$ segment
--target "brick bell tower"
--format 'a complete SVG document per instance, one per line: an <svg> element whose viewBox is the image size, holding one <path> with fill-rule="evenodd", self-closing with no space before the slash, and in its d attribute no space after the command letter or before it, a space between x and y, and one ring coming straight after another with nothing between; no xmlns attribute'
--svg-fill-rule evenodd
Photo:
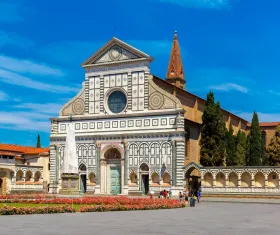
<svg viewBox="0 0 280 235"><path fill-rule="evenodd" d="M183 89L185 90L185 86L186 80L185 82L184 72L180 50L178 39L177 31L175 31L174 36L171 52L169 62L166 78L166 81L178 88ZM176 95L176 87L174 90L174 95Z"/></svg>

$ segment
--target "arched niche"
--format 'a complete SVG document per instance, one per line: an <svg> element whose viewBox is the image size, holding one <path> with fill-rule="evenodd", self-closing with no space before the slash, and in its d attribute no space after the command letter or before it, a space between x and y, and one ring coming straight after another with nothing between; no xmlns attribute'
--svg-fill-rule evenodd
<svg viewBox="0 0 280 235"><path fill-rule="evenodd" d="M216 176L216 187L225 187L226 185L225 181L226 182L225 176L223 172L219 172Z"/></svg>
<svg viewBox="0 0 280 235"><path fill-rule="evenodd" d="M235 172L231 172L228 177L229 181L229 187L238 187L238 177L236 173Z"/></svg>
<svg viewBox="0 0 280 235"><path fill-rule="evenodd" d="M18 172L17 170L16 177L16 182L18 183L23 181L23 173L20 169Z"/></svg>
<svg viewBox="0 0 280 235"><path fill-rule="evenodd" d="M155 171L152 175L152 186L159 186L160 184L160 177L159 176Z"/></svg>
<svg viewBox="0 0 280 235"><path fill-rule="evenodd" d="M39 171L38 171L35 173L34 180L35 183L40 183L41 176L41 172Z"/></svg>
<svg viewBox="0 0 280 235"><path fill-rule="evenodd" d="M171 179L170 175L166 172L165 172L162 177L163 181L163 186L170 186L171 184Z"/></svg>
<svg viewBox="0 0 280 235"><path fill-rule="evenodd" d="M251 187L251 176L248 172L244 172L241 176L241 187Z"/></svg>
<svg viewBox="0 0 280 235"><path fill-rule="evenodd" d="M255 176L255 187L265 187L265 177L263 173L262 172L258 172Z"/></svg>
<svg viewBox="0 0 280 235"><path fill-rule="evenodd" d="M94 172L91 172L89 175L89 184L92 185L96 185L96 177Z"/></svg>
<svg viewBox="0 0 280 235"><path fill-rule="evenodd" d="M130 182L129 183L130 186L136 186L137 184L137 176L135 172L131 172L129 178Z"/></svg>
<svg viewBox="0 0 280 235"><path fill-rule="evenodd" d="M25 175L25 182L31 182L32 176L32 172L31 171L27 171Z"/></svg>
<svg viewBox="0 0 280 235"><path fill-rule="evenodd" d="M268 187L279 187L279 177L277 173L273 172L271 172L268 176Z"/></svg>
<svg viewBox="0 0 280 235"><path fill-rule="evenodd" d="M204 176L204 187L213 187L213 175L209 172L207 172Z"/></svg>

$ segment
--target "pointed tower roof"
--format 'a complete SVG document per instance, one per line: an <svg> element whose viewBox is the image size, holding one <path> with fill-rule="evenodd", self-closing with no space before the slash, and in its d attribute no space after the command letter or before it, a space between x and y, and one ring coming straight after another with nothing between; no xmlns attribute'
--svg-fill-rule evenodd
<svg viewBox="0 0 280 235"><path fill-rule="evenodd" d="M179 88L184 89L185 83L184 71L182 61L179 44L178 39L177 31L175 31L174 36L171 52L170 57L167 73L166 77L166 81L170 83Z"/></svg>

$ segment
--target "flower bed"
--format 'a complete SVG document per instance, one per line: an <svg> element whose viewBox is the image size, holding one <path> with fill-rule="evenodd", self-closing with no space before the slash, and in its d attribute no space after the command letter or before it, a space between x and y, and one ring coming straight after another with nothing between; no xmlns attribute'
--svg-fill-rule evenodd
<svg viewBox="0 0 280 235"><path fill-rule="evenodd" d="M180 208L185 207L185 204L184 204L177 202L173 202L170 200L160 203L159 202L155 203L156 202L149 204L127 205L122 205L118 204L114 205L103 205L85 206L81 206L79 211L82 212L96 212L115 211L122 211L141 210L150 210L165 209Z"/></svg>
<svg viewBox="0 0 280 235"><path fill-rule="evenodd" d="M80 204L87 205L136 205L143 204L147 205L154 204L173 204L175 205L179 203L178 200L170 200L172 199L164 200L160 199L140 198L128 198L123 196L117 197L100 197L96 196L96 197L71 198L46 198L42 197L34 198L32 200L32 197L28 198L20 198L22 197L16 198L4 198L0 201L7 203L23 203L42 204L73 204L82 205Z"/></svg>
<svg viewBox="0 0 280 235"><path fill-rule="evenodd" d="M75 209L74 209L69 206L58 206L46 207L48 206L40 207L13 207L5 206L1 208L0 209L0 215L17 215L36 214L45 214L64 213L74 213L75 211Z"/></svg>
<svg viewBox="0 0 280 235"><path fill-rule="evenodd" d="M3 206L5 207L0 208L0 215L15 214L34 214L55 213L78 212L90 212L113 211L143 210L169 209L185 207L185 203L180 203L178 200L166 199L134 198L129 198L121 196L122 197L94 197L72 198L52 198L46 199L45 197L41 197L33 199L29 198L6 198L1 200L8 204ZM13 203L14 207L8 207L9 203ZM49 207L43 205L50 204ZM76 207L76 212L73 207ZM35 207L35 205L39 205Z"/></svg>

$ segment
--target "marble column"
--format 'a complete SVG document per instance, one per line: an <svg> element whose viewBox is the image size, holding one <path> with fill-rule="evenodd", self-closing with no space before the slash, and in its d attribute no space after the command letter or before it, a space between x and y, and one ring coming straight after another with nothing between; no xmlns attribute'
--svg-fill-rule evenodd
<svg viewBox="0 0 280 235"><path fill-rule="evenodd" d="M225 187L229 187L229 178L227 174L225 177Z"/></svg>
<svg viewBox="0 0 280 235"><path fill-rule="evenodd" d="M101 167L100 172L100 189L101 193L105 193L107 192L107 188L106 185L107 187L106 181L107 175L106 177L107 168L107 164L105 160L100 160L100 169Z"/></svg>
<svg viewBox="0 0 280 235"><path fill-rule="evenodd" d="M172 186L175 186L176 184L176 142L174 141L172 141Z"/></svg>
<svg viewBox="0 0 280 235"><path fill-rule="evenodd" d="M128 193L129 176L129 151L128 147L129 143L128 141L124 141L124 182L123 191L122 193L127 195Z"/></svg>
<svg viewBox="0 0 280 235"><path fill-rule="evenodd" d="M265 175L265 186L267 189L268 185L268 175Z"/></svg>
<svg viewBox="0 0 280 235"><path fill-rule="evenodd" d="M97 194L101 192L101 187L100 183L101 181L100 164L100 160L101 148L101 144L98 142L96 142L96 178L97 178L96 180L95 193L97 193Z"/></svg>
<svg viewBox="0 0 280 235"><path fill-rule="evenodd" d="M49 193L53 193L54 194L58 193L57 176L57 156L56 145L51 145L50 148L50 182Z"/></svg>

